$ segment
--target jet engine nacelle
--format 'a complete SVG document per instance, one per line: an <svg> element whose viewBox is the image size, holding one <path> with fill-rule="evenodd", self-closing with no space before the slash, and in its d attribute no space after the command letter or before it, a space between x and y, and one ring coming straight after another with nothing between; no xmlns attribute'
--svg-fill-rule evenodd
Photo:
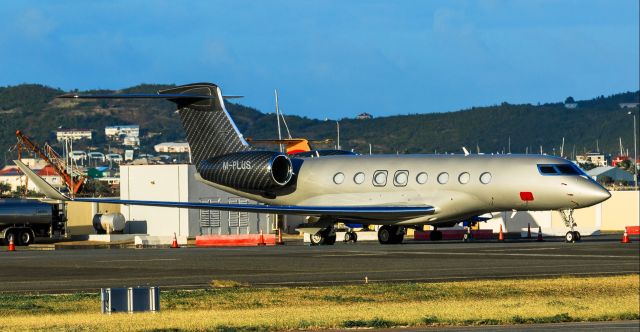
<svg viewBox="0 0 640 332"><path fill-rule="evenodd" d="M247 151L228 154L207 159L201 162L199 166L199 172L203 179L219 184L237 189L266 191L273 190L287 186L291 181L293 173L292 161L283 153L267 151Z"/></svg>

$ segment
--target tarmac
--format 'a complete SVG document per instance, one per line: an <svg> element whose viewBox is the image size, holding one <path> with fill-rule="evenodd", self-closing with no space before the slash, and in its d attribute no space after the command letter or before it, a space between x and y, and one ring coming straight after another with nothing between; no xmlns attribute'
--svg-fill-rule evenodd
<svg viewBox="0 0 640 332"><path fill-rule="evenodd" d="M135 249L129 248L54 250L20 250L8 253L5 246L0 248L0 293L49 293L96 292L102 287L159 286L163 288L185 289L208 288L211 280L232 280L248 283L255 287L265 287L364 283L413 281L434 282L481 279L532 278L563 276L586 276L640 273L640 242L635 236L630 244L621 244L618 236L585 237L580 243L564 243L559 237L541 242L518 240L462 243L457 241L427 242L413 242L397 245L381 245L373 242L352 244L338 243L333 246L304 246L301 240L288 240L285 246L159 249Z"/></svg>

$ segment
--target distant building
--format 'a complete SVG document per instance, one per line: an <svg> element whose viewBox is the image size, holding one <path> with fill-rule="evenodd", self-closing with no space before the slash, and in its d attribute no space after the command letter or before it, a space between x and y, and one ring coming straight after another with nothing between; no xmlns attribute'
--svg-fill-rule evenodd
<svg viewBox="0 0 640 332"><path fill-rule="evenodd" d="M159 153L188 153L190 152L190 148L188 143L180 142L164 142L166 143L161 143L154 146L154 150Z"/></svg>
<svg viewBox="0 0 640 332"><path fill-rule="evenodd" d="M140 145L140 142L139 137L127 136L123 139L122 145L127 146L131 146L135 147Z"/></svg>
<svg viewBox="0 0 640 332"><path fill-rule="evenodd" d="M371 119L374 117L371 114L364 112L360 114L356 117L356 119L363 120L367 119Z"/></svg>
<svg viewBox="0 0 640 332"><path fill-rule="evenodd" d="M629 184L634 182L634 177L631 173L621 169L621 168L609 166L602 166L590 170L585 173L590 176L600 183L605 183L608 181L612 181L616 183L622 183Z"/></svg>
<svg viewBox="0 0 640 332"><path fill-rule="evenodd" d="M616 158L612 160L611 166L617 166L617 164L626 160L627 160L631 159L627 156L616 156Z"/></svg>
<svg viewBox="0 0 640 332"><path fill-rule="evenodd" d="M576 161L579 165L588 164L593 164L597 166L607 166L607 162L604 154L596 153L588 153L584 155L576 155Z"/></svg>
<svg viewBox="0 0 640 332"><path fill-rule="evenodd" d="M108 139L117 140L121 138L128 137L139 137L139 131L140 133L139 125L116 125L112 126L105 126L105 135Z"/></svg>
<svg viewBox="0 0 640 332"><path fill-rule="evenodd" d="M575 103L566 103L565 102L564 107L568 109L573 109L577 108L578 104L574 102Z"/></svg>
<svg viewBox="0 0 640 332"><path fill-rule="evenodd" d="M637 108L640 103L620 103L619 106L621 108Z"/></svg>
<svg viewBox="0 0 640 332"><path fill-rule="evenodd" d="M80 140L85 139L92 140L92 131L88 129L60 129L56 131L56 137L58 142L63 142L66 140Z"/></svg>
<svg viewBox="0 0 640 332"><path fill-rule="evenodd" d="M24 186L27 182L26 176L19 170L17 166L7 166L0 170L0 183L6 183L11 187L11 191L16 191L19 186ZM39 169L33 169L33 171L54 187L60 188L64 186L64 184L61 177L56 173L51 165L48 165ZM28 189L34 191L38 192L40 191L32 181L28 181Z"/></svg>

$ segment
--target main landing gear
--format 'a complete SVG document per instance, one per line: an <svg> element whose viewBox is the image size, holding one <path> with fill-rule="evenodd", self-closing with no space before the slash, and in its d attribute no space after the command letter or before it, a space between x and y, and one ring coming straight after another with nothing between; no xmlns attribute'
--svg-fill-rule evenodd
<svg viewBox="0 0 640 332"><path fill-rule="evenodd" d="M443 239L443 236L441 231L437 230L437 227L434 226L434 228L430 233L430 240L433 241L439 241Z"/></svg>
<svg viewBox="0 0 640 332"><path fill-rule="evenodd" d="M581 240L581 236L579 232L575 230L576 224L573 217L573 209L566 210L558 210L565 224L570 230L566 233L565 238L565 242L574 243Z"/></svg>
<svg viewBox="0 0 640 332"><path fill-rule="evenodd" d="M384 225L379 228L378 233L378 237L379 243L384 244L399 244L403 241L405 233L405 228L401 226L396 226Z"/></svg>
<svg viewBox="0 0 640 332"><path fill-rule="evenodd" d="M312 245L331 245L335 244L336 240L336 233L334 227L328 227L321 230L314 234L311 234L310 241Z"/></svg>
<svg viewBox="0 0 640 332"><path fill-rule="evenodd" d="M351 243L356 243L357 241L357 233L349 229L347 232L345 232L343 241L346 243L353 242Z"/></svg>

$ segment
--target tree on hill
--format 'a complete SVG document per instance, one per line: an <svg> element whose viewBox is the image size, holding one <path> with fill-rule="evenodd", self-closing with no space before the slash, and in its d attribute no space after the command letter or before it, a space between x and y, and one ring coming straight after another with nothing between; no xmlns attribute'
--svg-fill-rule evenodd
<svg viewBox="0 0 640 332"><path fill-rule="evenodd" d="M570 96L566 98L564 104L571 104L575 103L575 101L573 97L571 96Z"/></svg>

